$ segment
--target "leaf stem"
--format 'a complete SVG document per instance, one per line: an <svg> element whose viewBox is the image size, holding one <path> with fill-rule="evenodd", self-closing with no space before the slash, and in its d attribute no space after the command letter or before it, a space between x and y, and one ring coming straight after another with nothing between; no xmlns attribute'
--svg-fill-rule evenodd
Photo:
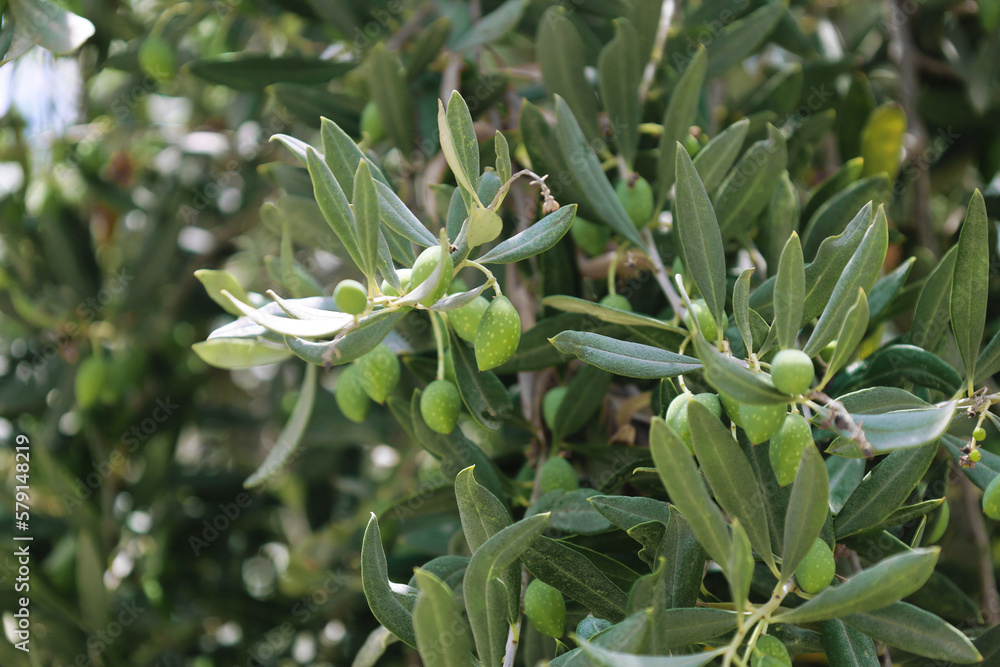
<svg viewBox="0 0 1000 667"><path fill-rule="evenodd" d="M429 311L431 321L437 350L437 359L436 380L440 380L444 379L445 369L444 334L441 320L442 316L432 311Z"/></svg>

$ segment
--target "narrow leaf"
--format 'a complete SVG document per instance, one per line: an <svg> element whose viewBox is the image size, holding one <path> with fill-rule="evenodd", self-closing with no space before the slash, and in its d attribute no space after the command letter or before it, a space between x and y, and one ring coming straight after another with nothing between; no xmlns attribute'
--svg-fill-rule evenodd
<svg viewBox="0 0 1000 667"><path fill-rule="evenodd" d="M862 613L851 614L844 617L845 623L886 644L904 649L908 652L938 660L947 660L960 664L976 663L983 659L979 652L969 639L959 630L932 613L905 602L897 602L887 607Z"/></svg>
<svg viewBox="0 0 1000 667"><path fill-rule="evenodd" d="M687 153L683 146L678 150L678 142L683 142L695 120L707 66L708 56L705 47L700 45L672 90L663 119L663 129L659 143L658 188L661 201L664 200L675 180L678 151ZM715 153L720 147L722 155L706 159L705 163L714 162L711 166L717 169L720 162L725 162L725 154L734 147L725 141L711 151ZM729 136L735 138L739 133L738 129ZM706 171L712 170L706 163Z"/></svg>
<svg viewBox="0 0 1000 667"><path fill-rule="evenodd" d="M631 166L638 146L639 133L638 129L641 114L639 91L643 64L640 60L638 39L635 28L628 19L620 18L613 21L615 36L602 50L598 59L599 84L602 101L609 120L612 135L627 165Z"/></svg>
<svg viewBox="0 0 1000 667"><path fill-rule="evenodd" d="M412 618L417 646L424 664L446 667L467 667L472 661L472 644L467 627L452 592L444 582L433 574L422 569L418 569L415 575L420 594L413 608Z"/></svg>
<svg viewBox="0 0 1000 667"><path fill-rule="evenodd" d="M820 535L829 513L829 478L823 458L815 447L807 446L802 456L792 488L785 520L781 571L782 579L787 580L794 574L795 570L813 546Z"/></svg>
<svg viewBox="0 0 1000 667"><path fill-rule="evenodd" d="M797 335L801 325L805 296L805 274L801 244L797 233L793 232L786 243L780 257L774 292L774 325L778 343L781 349L794 348Z"/></svg>
<svg viewBox="0 0 1000 667"><path fill-rule="evenodd" d="M378 198L370 170L366 162L362 159L358 164L354 180L354 189L352 201L352 206L355 222L355 231L357 236L362 262L361 268L372 285L374 283L379 254L380 224L381 220L379 212Z"/></svg>
<svg viewBox="0 0 1000 667"><path fill-rule="evenodd" d="M403 642L413 647L417 646L411 613L399 600L394 593L388 577L388 566L382 544L380 532L376 516L372 513L364 534L361 555L361 574L363 591L373 614L379 622Z"/></svg>
<svg viewBox="0 0 1000 667"><path fill-rule="evenodd" d="M705 368L705 378L716 390L722 390L740 402L758 405L788 403L790 398L776 389L762 373L754 373L724 355L707 342L699 332L694 335L695 349Z"/></svg>
<svg viewBox="0 0 1000 667"><path fill-rule="evenodd" d="M863 339L868 326L869 318L869 305L864 289L859 287L856 301L846 314L836 341L834 352L820 385L824 385L845 365Z"/></svg>
<svg viewBox="0 0 1000 667"><path fill-rule="evenodd" d="M308 170L313 183L314 193L318 205L324 217L356 265L363 268L364 265L355 230L354 215L344 192L330 168L310 146L306 151Z"/></svg>
<svg viewBox="0 0 1000 667"><path fill-rule="evenodd" d="M696 359L657 348L641 344L623 341L603 335L579 331L565 331L549 340L562 353L575 356L587 363L609 372L624 376L645 379L674 377L701 368L701 363Z"/></svg>
<svg viewBox="0 0 1000 667"><path fill-rule="evenodd" d="M710 140L708 144L699 150L693 162L706 190L711 193L718 187L736 160L746 138L750 124L749 119L741 119L728 127Z"/></svg>
<svg viewBox="0 0 1000 667"><path fill-rule="evenodd" d="M969 383L970 394L973 388L972 380L976 374L976 365L985 326L989 276L989 245L988 222L984 199L977 189L971 199L959 239L950 300L951 325Z"/></svg>
<svg viewBox="0 0 1000 667"><path fill-rule="evenodd" d="M577 205L573 204L561 208L539 220L525 230L501 242L476 260L481 263L513 263L540 254L555 245L569 230L576 215Z"/></svg>

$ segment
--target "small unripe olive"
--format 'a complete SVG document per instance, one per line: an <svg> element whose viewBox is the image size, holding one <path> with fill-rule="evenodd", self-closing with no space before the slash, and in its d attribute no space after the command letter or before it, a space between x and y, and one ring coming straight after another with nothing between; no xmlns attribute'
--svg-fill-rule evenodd
<svg viewBox="0 0 1000 667"><path fill-rule="evenodd" d="M453 261L449 253L441 259L441 246L432 246L422 251L413 265L410 283L411 289L415 289L426 281L431 275L440 262L442 266L436 286L430 294L420 301L421 305L430 306L437 302L446 292L451 282L454 269Z"/></svg>
<svg viewBox="0 0 1000 667"><path fill-rule="evenodd" d="M360 129L363 135L367 135L370 142L377 143L381 141L386 135L382 118L374 101L369 101L363 109L360 120Z"/></svg>
<svg viewBox="0 0 1000 667"><path fill-rule="evenodd" d="M751 661L752 667L759 667L766 662L763 660L768 657L778 661L778 663L784 667L792 667L792 661L787 649L781 641L772 635L762 635L757 640Z"/></svg>
<svg viewBox="0 0 1000 667"><path fill-rule="evenodd" d="M722 407L717 395L709 393L694 394L687 392L683 392L673 399L668 406L665 419L671 427L681 438L687 446L689 450L693 452L693 444L688 415L688 407L691 401L697 401L707 408L716 417L721 418L722 412Z"/></svg>
<svg viewBox="0 0 1000 667"><path fill-rule="evenodd" d="M465 292L469 290L467 283L460 277L455 277L451 282L446 293L450 295Z"/></svg>
<svg viewBox="0 0 1000 667"><path fill-rule="evenodd" d="M615 189L618 198L632 222L639 228L644 227L651 219L653 214L654 200L652 189L649 183L642 177L637 174L632 174L631 176L618 182Z"/></svg>
<svg viewBox="0 0 1000 667"><path fill-rule="evenodd" d="M684 321L688 329L692 331L695 329L695 322L705 338L709 341L713 341L717 339L718 333L717 325L704 299L698 299L692 302L692 309L685 314ZM722 325L723 332L728 325L728 317L724 315Z"/></svg>
<svg viewBox="0 0 1000 667"><path fill-rule="evenodd" d="M794 349L785 349L777 353L771 364L771 375L774 385L782 392L795 395L799 395L806 392L812 385L814 378L814 369L811 359L802 351Z"/></svg>
<svg viewBox="0 0 1000 667"><path fill-rule="evenodd" d="M969 458L972 462L977 463L981 461L982 455L980 449L976 448L976 449L971 450L969 454Z"/></svg>
<svg viewBox="0 0 1000 667"><path fill-rule="evenodd" d="M368 304L368 295L364 286L357 281L348 279L340 282L336 287L333 294L334 301L340 311L348 314L357 315L365 311Z"/></svg>
<svg viewBox="0 0 1000 667"><path fill-rule="evenodd" d="M396 274L401 284L401 292L396 290L388 281L383 280L380 286L381 293L388 296L399 296L403 293L407 292L409 288L412 273L411 269L405 268L396 269Z"/></svg>
<svg viewBox="0 0 1000 667"><path fill-rule="evenodd" d="M554 490L561 489L568 492L573 491L579 488L579 483L576 472L567 460L559 456L552 456L543 466L539 474L539 487L542 493L547 493Z"/></svg>
<svg viewBox="0 0 1000 667"><path fill-rule="evenodd" d="M506 362L516 351L521 336L521 322L516 309L507 297L500 295L492 300L484 313L477 328L474 344L478 368L482 371L494 368Z"/></svg>
<svg viewBox="0 0 1000 667"><path fill-rule="evenodd" d="M471 212L469 218L469 224L466 238L470 249L496 239L501 233L503 226L502 220L497 213L489 209L476 207Z"/></svg>
<svg viewBox="0 0 1000 667"><path fill-rule="evenodd" d="M78 406L82 409L87 409L96 403L104 388L108 373L108 366L102 357L96 355L92 355L83 360L78 366L75 378L75 394Z"/></svg>
<svg viewBox="0 0 1000 667"><path fill-rule="evenodd" d="M743 427L739 416L739 411L740 403L735 399L724 392L720 391L718 395L726 414L735 426Z"/></svg>
<svg viewBox="0 0 1000 667"><path fill-rule="evenodd" d="M592 257L604 253L611 236L611 230L607 226L594 223L578 215L574 220L570 232L573 240L587 255Z"/></svg>
<svg viewBox="0 0 1000 667"><path fill-rule="evenodd" d="M173 48L164 38L154 35L149 35L143 40L138 53L138 59L140 67L146 74L157 81L165 81L173 78L176 72L177 66Z"/></svg>
<svg viewBox="0 0 1000 667"><path fill-rule="evenodd" d="M630 312L633 310L631 304L627 298L622 295L616 294L608 294L599 301L600 305Z"/></svg>
<svg viewBox="0 0 1000 667"><path fill-rule="evenodd" d="M455 428L461 407L461 397L455 385L447 380L435 380L428 385L421 395L420 402L420 409L421 415L428 427L439 433L446 434L451 433Z"/></svg>
<svg viewBox="0 0 1000 667"><path fill-rule="evenodd" d="M976 427L973 432L973 438L978 442L985 440L986 434L985 428L980 427Z"/></svg>
<svg viewBox="0 0 1000 667"><path fill-rule="evenodd" d="M550 430L554 430L555 418L564 399L568 390L566 387L559 386L548 391L545 395L542 402L542 413L543 419Z"/></svg>
<svg viewBox="0 0 1000 667"><path fill-rule="evenodd" d="M933 544L939 541L943 536L948 526L950 519L950 507L946 498L937 511L932 515L926 531L926 535L925 544Z"/></svg>
<svg viewBox="0 0 1000 667"><path fill-rule="evenodd" d="M836 566L832 550L822 539L818 538L806 556L796 568L795 576L797 584L804 592L811 594L816 594L827 588L833 579L836 571Z"/></svg>
<svg viewBox="0 0 1000 667"><path fill-rule="evenodd" d="M349 364L342 369L337 377L334 389L334 396L337 404L344 416L356 423L364 422L370 412L372 405L371 399L362 387L358 375L357 367L353 364Z"/></svg>
<svg viewBox="0 0 1000 667"><path fill-rule="evenodd" d="M824 362L829 363L831 360L836 349L837 340L832 341L821 350L819 354L820 357Z"/></svg>
<svg viewBox="0 0 1000 667"><path fill-rule="evenodd" d="M359 381L365 393L375 401L382 404L398 384L401 372L398 358L386 345L380 344L372 350L358 358L354 363L357 367Z"/></svg>
<svg viewBox="0 0 1000 667"><path fill-rule="evenodd" d="M530 583L525 591L524 603L525 613L532 626L541 633L550 637L559 638L564 634L566 615L565 601L561 592L536 578Z"/></svg>
<svg viewBox="0 0 1000 667"><path fill-rule="evenodd" d="M741 404L739 408L739 417L743 428L752 444L758 444L773 437L781 428L787 415L787 405L783 404L775 405L757 405Z"/></svg>
<svg viewBox="0 0 1000 667"><path fill-rule="evenodd" d="M447 313L448 321L459 337L468 342L474 342L477 329L481 320L489 305L489 301L484 297L480 296L466 305Z"/></svg>
<svg viewBox="0 0 1000 667"><path fill-rule="evenodd" d="M1000 519L1000 475L996 475L992 480L987 487L983 496L982 503L984 514L990 518L995 519Z"/></svg>

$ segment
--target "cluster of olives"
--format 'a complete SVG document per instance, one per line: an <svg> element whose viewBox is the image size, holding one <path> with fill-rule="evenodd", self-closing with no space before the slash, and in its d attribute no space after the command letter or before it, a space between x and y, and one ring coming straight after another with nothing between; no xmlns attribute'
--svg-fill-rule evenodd
<svg viewBox="0 0 1000 667"><path fill-rule="evenodd" d="M516 352L521 332L520 318L514 306L505 296L497 295L490 301L481 295L462 307L446 312L447 322L460 339L473 344L478 367L481 372L505 363ZM367 419L372 401L382 404L400 380L400 365L396 356L384 343L348 365L337 379L335 390L336 400L344 415L356 423ZM401 291L384 281L379 288L384 296L398 297L421 285L430 278L440 262L442 269L435 288L419 302L425 306L432 306L448 293L462 292L468 289L459 277L453 280L454 264L450 255L441 256L441 246L434 246L423 250L411 269L397 269ZM460 393L453 380L439 377L427 385L420 397L420 413L427 425L434 431L444 434L451 433L456 426L462 403ZM357 316L367 312L373 303L363 284L353 280L342 280L334 290L334 301L340 311Z"/></svg>

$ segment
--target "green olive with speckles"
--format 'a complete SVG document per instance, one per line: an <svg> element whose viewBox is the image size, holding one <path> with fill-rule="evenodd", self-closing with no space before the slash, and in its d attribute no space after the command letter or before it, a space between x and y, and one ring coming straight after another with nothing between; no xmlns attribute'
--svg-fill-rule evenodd
<svg viewBox="0 0 1000 667"><path fill-rule="evenodd" d="M780 391L794 395L799 395L808 391L814 381L814 368L810 357L800 350L792 349L785 349L777 353L771 364L771 377L774 384Z"/></svg>
<svg viewBox="0 0 1000 667"><path fill-rule="evenodd" d="M474 344L477 364L480 371L492 369L506 362L516 351L521 336L521 322L516 309L507 297L501 295L494 298L484 313L477 328Z"/></svg>
<svg viewBox="0 0 1000 667"><path fill-rule="evenodd" d="M717 394L726 414L735 425L741 427L742 425L739 415L739 410L740 404L736 399L721 391Z"/></svg>
<svg viewBox="0 0 1000 667"><path fill-rule="evenodd" d="M459 337L468 342L474 342L478 326L489 305L489 301L484 297L480 296L466 305L447 313L448 321Z"/></svg>
<svg viewBox="0 0 1000 667"><path fill-rule="evenodd" d="M525 613L532 626L541 633L550 637L559 638L564 634L566 615L565 601L561 592L538 579L534 579L528 586L525 592L524 603Z"/></svg>
<svg viewBox="0 0 1000 667"><path fill-rule="evenodd" d="M787 404L771 405L757 405L741 404L739 408L739 418L742 426L752 444L758 444L771 438L781 429L787 415Z"/></svg>
<svg viewBox="0 0 1000 667"><path fill-rule="evenodd" d="M789 414L778 432L770 438L769 453L769 459L776 478L780 486L786 486L794 481L802 456L806 448L814 445L810 424L805 418L798 414Z"/></svg>
<svg viewBox="0 0 1000 667"><path fill-rule="evenodd" d="M450 434L456 426L461 407L461 397L455 385L447 380L435 380L428 385L421 395L420 402L420 411L425 423L433 430L442 434Z"/></svg>
<svg viewBox="0 0 1000 667"><path fill-rule="evenodd" d="M539 487L542 493L546 493L559 489L569 492L579 489L579 483L576 472L567 460L559 456L554 456L544 464L539 474Z"/></svg>
<svg viewBox="0 0 1000 667"><path fill-rule="evenodd" d="M574 220L570 232L573 241L589 256L596 256L605 252L611 235L611 230L607 226L594 223L578 215Z"/></svg>
<svg viewBox="0 0 1000 667"><path fill-rule="evenodd" d="M698 299L691 303L692 308L685 314L684 321L686 326L690 331L694 331L696 323L702 334L708 341L713 341L717 339L718 333L717 325L707 304L704 299ZM724 315L722 325L723 332L728 325L728 316Z"/></svg>
<svg viewBox="0 0 1000 667"><path fill-rule="evenodd" d="M342 369L337 377L334 389L334 396L337 404L344 416L356 423L361 423L365 421L371 411L372 401L363 388L359 380L357 367L353 364L349 364Z"/></svg>
<svg viewBox="0 0 1000 667"><path fill-rule="evenodd" d="M396 355L385 344L380 344L372 350L358 358L354 363L357 367L359 381L366 394L379 404L383 404L388 396L396 387L400 379L400 364Z"/></svg>
<svg viewBox="0 0 1000 667"><path fill-rule="evenodd" d="M430 306L437 302L445 293L452 280L454 265L451 256L446 254L441 260L441 246L433 246L422 251L413 265L410 284L412 289L415 289L423 284L431 275L440 262L443 266L436 284L431 293L419 301L423 306Z"/></svg>
<svg viewBox="0 0 1000 667"><path fill-rule="evenodd" d="M832 550L824 540L817 538L814 544L806 556L796 568L795 576L798 587L810 594L816 594L826 589L833 579L836 571L836 565Z"/></svg>
<svg viewBox="0 0 1000 667"><path fill-rule="evenodd" d="M722 406L717 395L709 393L694 394L685 392L674 398L669 405L665 415L665 419L671 427L681 438L693 454L693 443L688 416L688 405L693 401L697 401L706 407L715 417L722 418Z"/></svg>
<svg viewBox="0 0 1000 667"><path fill-rule="evenodd" d="M542 412L543 420L550 430L554 430L555 420L561 405L567 393L568 389L560 386L549 390L545 395L542 402Z"/></svg>
<svg viewBox="0 0 1000 667"><path fill-rule="evenodd" d="M410 284L412 271L407 268L396 269L396 274L401 284L401 291L398 290L385 280L381 281L380 290L385 296L399 296L403 293L407 292Z"/></svg>
<svg viewBox="0 0 1000 667"><path fill-rule="evenodd" d="M650 222L653 214L654 200L652 189L648 181L638 174L633 173L626 179L620 180L616 186L615 190L617 197L634 225L640 229Z"/></svg>
<svg viewBox="0 0 1000 667"><path fill-rule="evenodd" d="M994 477L985 490L982 501L983 511L986 516L993 519L1000 519L1000 475Z"/></svg>
<svg viewBox="0 0 1000 667"><path fill-rule="evenodd" d="M764 635L759 637L756 643L751 662L752 667L759 667L765 664L765 658L770 658L779 662L777 663L785 667L791 667L792 663L791 658L784 644L778 639L771 635Z"/></svg>

